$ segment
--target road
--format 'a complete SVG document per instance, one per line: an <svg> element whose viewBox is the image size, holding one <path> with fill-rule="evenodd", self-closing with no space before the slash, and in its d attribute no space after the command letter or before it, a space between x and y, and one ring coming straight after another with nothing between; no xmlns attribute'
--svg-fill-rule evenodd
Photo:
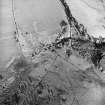
<svg viewBox="0 0 105 105"><path fill-rule="evenodd" d="M0 24L0 68L5 67L5 66L10 59L14 56L16 55L17 51L16 43L14 39L14 35L15 27L13 23L12 7L12 3L11 0L2 0L0 6L1 9L0 14L1 14L0 17L0 21L1 19ZM2 70L1 68L0 70Z"/></svg>

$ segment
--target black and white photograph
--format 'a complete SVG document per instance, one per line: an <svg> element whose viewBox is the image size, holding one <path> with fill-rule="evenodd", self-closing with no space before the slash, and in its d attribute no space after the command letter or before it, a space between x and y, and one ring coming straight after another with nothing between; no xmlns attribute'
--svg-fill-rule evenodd
<svg viewBox="0 0 105 105"><path fill-rule="evenodd" d="M0 105L105 105L105 0L0 0Z"/></svg>

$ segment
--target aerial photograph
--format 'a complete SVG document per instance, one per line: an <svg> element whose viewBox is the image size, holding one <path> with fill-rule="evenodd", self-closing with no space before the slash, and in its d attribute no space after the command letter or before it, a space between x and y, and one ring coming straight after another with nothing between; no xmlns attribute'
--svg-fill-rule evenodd
<svg viewBox="0 0 105 105"><path fill-rule="evenodd" d="M0 0L0 105L105 105L105 0Z"/></svg>

